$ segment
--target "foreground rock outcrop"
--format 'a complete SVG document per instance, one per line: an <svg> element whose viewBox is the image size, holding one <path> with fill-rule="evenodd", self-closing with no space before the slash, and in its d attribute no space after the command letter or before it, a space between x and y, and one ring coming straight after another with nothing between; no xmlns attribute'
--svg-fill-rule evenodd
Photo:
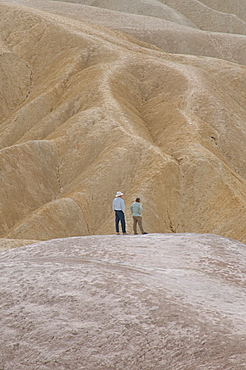
<svg viewBox="0 0 246 370"><path fill-rule="evenodd" d="M231 6L228 2L192 1L139 2L116 1L112 9L111 2L78 1L74 4L53 1L24 0L0 2L0 170L0 238L42 240L54 238L94 234L114 234L114 224L111 203L116 191L121 190L125 195L128 231L132 232L129 205L139 195L144 207L144 220L146 229L151 232L196 232L215 233L245 242L246 206L246 66L245 9L240 1ZM104 9L90 5L101 5Z"/></svg>
<svg viewBox="0 0 246 370"><path fill-rule="evenodd" d="M122 369L126 370L150 369L181 370L185 369L242 370L246 362L245 280L246 246L240 242L214 235L178 234L152 234L141 236L87 236L47 241L6 251L0 255L1 325L0 347L1 351L1 366L4 370L65 369Z"/></svg>

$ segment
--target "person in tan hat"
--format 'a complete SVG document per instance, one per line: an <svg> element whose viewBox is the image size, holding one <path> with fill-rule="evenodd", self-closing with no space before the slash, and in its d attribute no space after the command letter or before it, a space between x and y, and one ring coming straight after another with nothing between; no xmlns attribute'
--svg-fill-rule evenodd
<svg viewBox="0 0 246 370"><path fill-rule="evenodd" d="M120 235L119 230L119 222L121 222L122 231L123 235L124 235L128 234L126 233L125 214L124 216L125 206L123 198L122 200L123 193L119 191L116 194L115 198L113 201L112 207L114 212L115 212L115 220L116 234L119 235Z"/></svg>

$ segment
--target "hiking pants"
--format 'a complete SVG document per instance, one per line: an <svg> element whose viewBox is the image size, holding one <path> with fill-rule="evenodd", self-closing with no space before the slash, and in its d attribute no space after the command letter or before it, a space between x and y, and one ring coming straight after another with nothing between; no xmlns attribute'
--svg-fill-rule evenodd
<svg viewBox="0 0 246 370"><path fill-rule="evenodd" d="M133 228L134 234L137 234L137 223L142 233L144 232L142 224L142 217L140 216L133 216Z"/></svg>
<svg viewBox="0 0 246 370"><path fill-rule="evenodd" d="M122 232L125 233L126 233L125 224L125 219L124 212L121 210L116 210L115 213L115 222L116 232L119 233L119 222L121 222Z"/></svg>

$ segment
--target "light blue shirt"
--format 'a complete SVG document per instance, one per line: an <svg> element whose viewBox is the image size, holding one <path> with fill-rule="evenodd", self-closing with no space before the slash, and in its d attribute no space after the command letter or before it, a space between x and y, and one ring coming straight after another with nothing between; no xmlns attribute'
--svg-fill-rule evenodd
<svg viewBox="0 0 246 370"><path fill-rule="evenodd" d="M120 197L116 197L113 201L112 207L113 211L120 210L124 212L125 208L124 200Z"/></svg>

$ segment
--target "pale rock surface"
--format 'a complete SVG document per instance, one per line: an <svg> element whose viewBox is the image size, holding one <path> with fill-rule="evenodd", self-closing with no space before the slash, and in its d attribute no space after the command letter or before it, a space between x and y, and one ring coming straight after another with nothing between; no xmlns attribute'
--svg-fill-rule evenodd
<svg viewBox="0 0 246 370"><path fill-rule="evenodd" d="M207 234L153 234L141 236L86 236L46 241L0 253L1 327L0 345L1 351L1 368L5 370L108 369L137 370L141 369L176 370L192 369L241 370L245 368L246 358L246 318L245 314L246 300L245 288L246 278L246 246L234 240Z"/></svg>
<svg viewBox="0 0 246 370"><path fill-rule="evenodd" d="M230 7L230 11L228 5L228 1L220 0L214 1L212 5L210 2L197 0L182 1L178 0L161 0L166 4L171 7L180 12L185 16L186 16L197 25L200 29L213 31L218 32L224 32L240 34L246 34L246 11L245 2L242 0L238 2L236 0ZM239 17L238 14L238 5L241 10L239 10ZM220 11L219 11L215 8L220 8ZM224 6L225 2L227 4Z"/></svg>
<svg viewBox="0 0 246 370"><path fill-rule="evenodd" d="M1 238L37 240L93 234L114 234L114 216L110 206L117 190L124 191L128 231L132 233L129 206L138 195L142 199L145 229L151 232L194 232L215 233L245 242L246 205L246 60L245 9L239 0L233 7L227 0L223 11L223 2L218 0L213 5L207 1L138 1L133 8L132 1L117 2L119 9L109 1L74 4L51 1L8 0L0 3L0 81L1 87L0 116L0 234ZM157 18L156 5L174 16L168 22L164 16ZM154 12L147 16L147 10L141 13L143 3Z"/></svg>
<svg viewBox="0 0 246 370"><path fill-rule="evenodd" d="M76 3L55 1L39 0L18 0L20 4L52 13L106 27L115 30L126 33L140 40L154 45L169 53L198 55L214 57L227 60L245 65L246 61L245 35L216 32L204 32L191 23L187 23L186 19L180 18L175 10L169 7L169 11L165 10L165 19L159 11L154 14L147 16L143 11L142 7L139 8L139 14L132 13L132 11L124 14L118 11L111 11L113 4L115 9L115 2L110 3L111 7L103 8L96 6L88 6L89 1L76 1ZM128 3L128 8L136 7L136 1ZM121 10L122 1L117 5ZM16 0L8 0L9 3L16 2ZM151 2L151 10L155 8ZM163 3L158 4L163 7Z"/></svg>
<svg viewBox="0 0 246 370"><path fill-rule="evenodd" d="M101 0L99 1L95 0L68 0L67 3L71 4L88 5L96 8L97 12L99 8L111 10L128 14L147 15L145 16L159 18L189 26L196 27L192 22L181 13L172 8L158 0L136 0L132 1L126 0L127 1L121 0ZM61 4L62 2L54 0Z"/></svg>
<svg viewBox="0 0 246 370"><path fill-rule="evenodd" d="M186 1L174 0L136 0L132 1L128 0L66 0L64 2L81 4L85 4L97 7L120 11L121 12L151 16L168 20L178 23L212 31L245 34L246 30L246 9L244 0L237 0L232 2L231 0L190 0Z"/></svg>

